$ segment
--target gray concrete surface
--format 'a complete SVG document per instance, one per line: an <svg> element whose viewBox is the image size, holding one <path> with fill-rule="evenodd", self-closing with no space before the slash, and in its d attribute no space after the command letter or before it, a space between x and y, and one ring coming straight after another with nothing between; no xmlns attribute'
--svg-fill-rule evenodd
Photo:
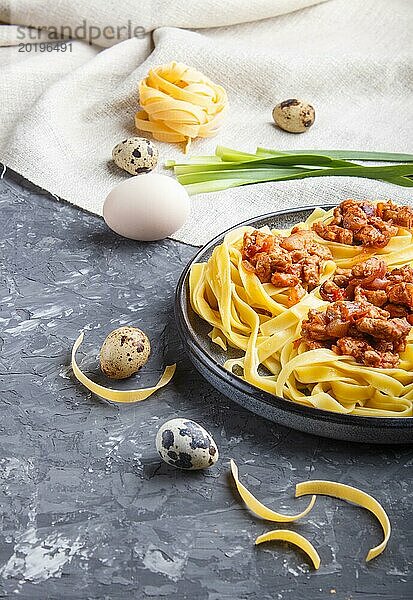
<svg viewBox="0 0 413 600"><path fill-rule="evenodd" d="M338 600L412 599L412 448L353 445L301 434L259 419L218 394L196 373L179 345L173 319L173 290L181 270L196 249L169 240L145 245L123 239L109 232L102 220L56 200L9 171L0 182L1 277L0 384L0 475L1 481L0 598L104 600L130 599L193 600L316 600L334 597ZM338 480L361 487L383 503L394 527L386 553L368 564L363 561L369 548L381 540L382 533L375 519L364 510L333 499L320 497L309 517L291 527L309 538L319 551L323 563L318 573L310 569L305 556L286 544L269 544L254 548L254 538L272 526L252 517L241 504L227 474L230 456L238 462L244 483L262 500L278 510L297 512L307 500L293 500L294 483L311 478ZM154 352L146 370L122 387L155 382L165 362L179 363L173 383L143 403L130 407L110 405L91 395L74 380L69 367L70 347L82 328L87 332L79 357L84 368L99 381L104 381L97 368L97 352L107 332L123 324L138 325L150 335ZM219 446L221 457L216 467L207 472L181 472L161 463L154 449L155 432L162 422L177 415L195 419L211 432Z"/></svg>

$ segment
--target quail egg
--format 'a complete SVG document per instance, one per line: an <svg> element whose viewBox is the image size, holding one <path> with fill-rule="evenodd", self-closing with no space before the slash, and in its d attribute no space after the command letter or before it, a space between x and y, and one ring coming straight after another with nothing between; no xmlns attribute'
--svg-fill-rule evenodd
<svg viewBox="0 0 413 600"><path fill-rule="evenodd" d="M315 110L311 105L304 101L296 99L288 99L275 106L273 110L273 118L278 127L286 131L294 133L300 133L305 131L312 126L315 120Z"/></svg>
<svg viewBox="0 0 413 600"><path fill-rule="evenodd" d="M150 341L144 332L137 328L129 326L124 326L113 331L107 336L102 346L100 353L100 364L102 372L108 377L112 379L122 379L127 378L134 374L142 367L146 364L150 354Z"/></svg>
<svg viewBox="0 0 413 600"><path fill-rule="evenodd" d="M133 175L144 173L148 173L156 167L158 160L158 150L150 140L140 137L132 137L118 143L112 150L112 157L115 164L124 170Z"/></svg>
<svg viewBox="0 0 413 600"><path fill-rule="evenodd" d="M164 423L158 431L156 438L156 448L159 454L164 461L169 464L182 469L192 470L209 468L217 462L219 454L218 449L212 437L202 426L191 420L182 418L175 418Z"/></svg>

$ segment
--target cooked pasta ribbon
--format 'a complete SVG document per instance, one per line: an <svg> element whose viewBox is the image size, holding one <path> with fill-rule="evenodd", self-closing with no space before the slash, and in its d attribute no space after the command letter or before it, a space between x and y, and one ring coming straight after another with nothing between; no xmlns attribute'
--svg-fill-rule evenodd
<svg viewBox="0 0 413 600"><path fill-rule="evenodd" d="M255 498L244 485L240 482L238 474L238 468L235 462L231 459L230 463L231 471L235 484L239 493L249 510L259 517L266 520L276 522L293 522L307 515L313 507L317 496L314 495L306 509L300 513L295 515L287 515L279 513L268 508Z"/></svg>
<svg viewBox="0 0 413 600"><path fill-rule="evenodd" d="M368 494L358 489L348 485L336 482L316 480L312 480L296 484L296 497L300 497L307 494L326 495L345 500L358 505L370 511L378 520L383 528L384 536L384 540L377 546L369 550L365 561L369 561L381 554L385 549L391 534L391 525L387 514L379 502L374 498Z"/></svg>
<svg viewBox="0 0 413 600"><path fill-rule="evenodd" d="M215 247L207 263L195 263L192 267L189 280L191 306L197 314L211 325L210 339L225 351L229 348L236 349L235 358L228 358L223 365L227 370L239 372L245 381L271 394L286 398L302 405L345 414L380 417L413 417L413 329L408 337L406 350L401 353L399 366L392 368L372 368L358 363L351 357L337 354L326 348L308 350L305 344L300 342L301 326L310 309L324 309L329 303L321 299L318 287L307 293L293 305L291 301L291 288L279 288L270 283L262 283L255 273L247 270L243 267L242 248L244 233L254 231L253 227L240 227L228 233L221 244ZM348 267L369 257L358 247L331 243L315 236L316 242L327 246L332 251L334 260L325 261L319 285L332 277L337 266ZM403 264L413 264L413 239L410 231L399 228L399 234L391 239L388 245L374 253L393 267ZM332 213L317 208L300 227L310 230L315 221L329 218ZM289 236L292 229L271 231ZM272 233L267 226L260 231Z"/></svg>
<svg viewBox="0 0 413 600"><path fill-rule="evenodd" d="M288 542L300 548L311 560L315 569L318 569L320 565L320 557L313 545L303 536L291 530L274 530L258 536L254 543L257 545L265 542L279 540Z"/></svg>
<svg viewBox="0 0 413 600"><path fill-rule="evenodd" d="M132 390L117 390L100 385L94 382L85 375L78 366L76 360L76 352L83 340L84 336L83 331L73 345L71 357L71 364L73 372L77 379L89 390L103 399L119 403L136 403L144 400L150 396L159 389L167 385L172 378L176 368L176 364L172 365L166 367L162 376L156 385L152 387Z"/></svg>
<svg viewBox="0 0 413 600"><path fill-rule="evenodd" d="M185 142L186 153L193 138L200 137L211 137L215 135L222 124L227 108L228 102L227 95L224 89L212 81L200 72L182 63L172 62L150 70L148 76L139 83L140 104L142 109L135 114L135 125L138 130L151 133L155 139L165 142Z"/></svg>

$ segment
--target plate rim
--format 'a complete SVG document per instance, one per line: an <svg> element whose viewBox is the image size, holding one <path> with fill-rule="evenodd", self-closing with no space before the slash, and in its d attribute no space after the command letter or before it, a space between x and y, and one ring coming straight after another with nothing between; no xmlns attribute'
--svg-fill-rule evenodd
<svg viewBox="0 0 413 600"><path fill-rule="evenodd" d="M190 269L206 251L215 245L229 232L240 227L247 226L263 220L293 214L318 208L329 209L334 208L337 204L329 203L323 206L315 205L308 205L275 211L250 218L230 227L217 235L201 247L184 268L177 282L175 293L174 311L180 337L187 349L194 354L199 361L216 376L227 384L231 384L235 389L271 407L290 413L295 413L303 417L316 421L327 421L339 424L371 429L376 428L411 428L413 424L413 417L382 417L354 415L334 412L314 407L305 406L282 397L268 393L240 378L226 369L206 353L192 333L192 328L187 317L186 302L188 291L188 277Z"/></svg>

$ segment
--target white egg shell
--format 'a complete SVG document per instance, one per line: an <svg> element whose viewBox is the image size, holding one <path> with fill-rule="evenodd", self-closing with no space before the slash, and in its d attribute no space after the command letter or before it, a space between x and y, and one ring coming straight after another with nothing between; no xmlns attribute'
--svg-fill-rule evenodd
<svg viewBox="0 0 413 600"><path fill-rule="evenodd" d="M159 429L156 438L156 448L159 454L164 461L169 464L182 469L192 470L208 468L216 463L219 455L217 447L211 435L200 425L190 419L176 418L165 422Z"/></svg>
<svg viewBox="0 0 413 600"><path fill-rule="evenodd" d="M153 241L163 239L178 230L185 223L190 211L190 202L188 194L183 186L171 177L157 173L150 173L129 178L113 188L106 198L103 209L103 216L108 226L118 234L127 238L143 241Z"/></svg>

